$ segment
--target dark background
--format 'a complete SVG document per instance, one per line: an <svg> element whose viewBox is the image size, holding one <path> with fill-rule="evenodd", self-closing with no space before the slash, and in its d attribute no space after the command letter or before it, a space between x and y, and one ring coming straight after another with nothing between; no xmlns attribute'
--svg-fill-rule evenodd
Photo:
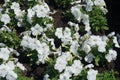
<svg viewBox="0 0 120 80"><path fill-rule="evenodd" d="M117 35L118 32L120 35L120 0L105 0L107 7L108 11L107 15L108 25L110 29L108 32L115 31ZM120 48L115 48L118 53L117 60L115 62L115 70L116 68L117 72L118 70L120 74L120 54ZM119 74L119 77L120 75Z"/></svg>
<svg viewBox="0 0 120 80"><path fill-rule="evenodd" d="M107 7L108 11L107 16L108 21L108 25L110 28L110 32L113 31L117 32L115 33L120 33L120 0L105 0Z"/></svg>

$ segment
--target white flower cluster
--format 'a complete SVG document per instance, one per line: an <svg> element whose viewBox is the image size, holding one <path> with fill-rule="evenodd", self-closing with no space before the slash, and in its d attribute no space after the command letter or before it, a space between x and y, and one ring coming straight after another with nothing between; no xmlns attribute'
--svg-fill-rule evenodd
<svg viewBox="0 0 120 80"><path fill-rule="evenodd" d="M46 63L44 61L48 56L50 53L49 47L45 42L41 42L35 38L32 38L28 36L24 36L22 41L21 42L21 46L25 47L26 48L30 48L32 50L36 50L38 52L38 56L39 60L37 60L43 63Z"/></svg>
<svg viewBox="0 0 120 80"><path fill-rule="evenodd" d="M83 14L80 10L82 5L76 5L71 8L71 12L78 21L80 24L81 20L83 22L85 26L85 29L88 33L90 31L91 27L90 26L89 19L89 15L85 14Z"/></svg>
<svg viewBox="0 0 120 80"><path fill-rule="evenodd" d="M16 80L18 76L17 77L17 73L15 73L14 69L15 71L15 68L19 67L19 69L24 70L22 71L26 70L24 66L22 65L24 64L19 63L17 59L18 58L12 58L15 60L12 61L10 57L11 57L12 53L16 53L14 54L19 55L19 53L15 50L11 48L5 47L3 46L7 46L5 44L1 43L1 44L0 48L1 46L0 51L0 60L3 60L3 62L0 62L0 77L5 77L6 79L7 80Z"/></svg>
<svg viewBox="0 0 120 80"><path fill-rule="evenodd" d="M48 5L44 2L41 2L41 4L38 4L34 6L33 7L28 9L27 12L28 12L27 15L27 19L30 24L32 21L32 19L36 14L38 18L42 18L49 17L50 10Z"/></svg>
<svg viewBox="0 0 120 80"><path fill-rule="evenodd" d="M98 46L98 51L101 52L105 52L106 50L107 40L109 39L105 39L104 41L103 36L99 36L91 35L90 36L88 39L88 40L85 41L83 46L86 47L82 49L86 50L84 49L87 48L89 50L85 52L89 52L91 49L89 48ZM106 38L107 38L107 37L106 36Z"/></svg>
<svg viewBox="0 0 120 80"><path fill-rule="evenodd" d="M22 70L26 70L23 64L19 63L17 59L18 58L12 57L13 60L11 60L12 52L18 55L20 54L16 51L20 48L22 52L23 51L34 51L31 54L37 53L37 59L34 64L40 63L45 64L46 62L51 63L50 61L54 60L54 56L55 58L55 65L53 65L55 71L58 71L57 77L54 79L63 80L70 80L74 77L80 76L81 72L85 70L87 71L86 75L87 73L86 79L89 80L97 80L96 75L97 77L98 71L93 69L95 65L91 62L95 62L96 56L103 55L105 56L101 56L109 62L116 59L117 55L116 51L111 48L113 47L107 48L109 44L109 43L116 47L120 47L117 41L117 37L115 37L115 33L114 32L105 37L105 35L101 36L92 34L90 25L89 16L88 14L83 14L85 13L80 10L84 7L87 12L88 12L92 11L94 6L97 6L101 8L106 14L105 2L102 0L83 0L84 4L83 5L81 0L75 0L70 4L74 5L69 9L74 17L77 21L76 23L71 21L68 21L69 27L62 28L62 27L54 29L53 24L53 19L51 15L50 17L50 9L46 2L43 0L28 0L28 3L32 1L36 1L37 3L33 5L33 4L25 8L28 8L24 10L21 7L21 3L17 2L11 2L11 5L6 3L11 1L10 0L6 0L5 3L4 7L9 5L9 8L4 8L7 10L2 10L0 5L0 26L3 26L0 30L0 35L4 35L4 31L8 34L13 32L13 31L17 34L20 39L20 41L19 48L14 47L16 50L6 47L6 45L5 44L0 42L0 60L2 60L2 62L0 62L0 77L6 77L7 80L16 80L18 76L17 77L17 72L16 74L14 69L19 68ZM81 24L80 26L81 22L85 28L86 33L82 34L80 34ZM50 80L51 78L50 74L45 71L46 75L44 76L44 80ZM22 31L17 33L17 29L19 26L19 29L24 29L20 27L24 27L25 30ZM82 63L82 61L86 61L86 64ZM11 41L15 39L10 38L10 42ZM9 11L14 11L14 14L12 13ZM12 15L16 16L14 18L10 15ZM12 20L13 19L15 19L15 22ZM13 46L12 47L16 46L16 44ZM58 42L56 41L54 40L58 40ZM6 40L6 35L5 38ZM55 47L58 46L60 47Z"/></svg>
<svg viewBox="0 0 120 80"><path fill-rule="evenodd" d="M56 63L54 67L54 68L60 72L62 72L66 67L67 63L70 59L71 58L71 54L68 52L64 52L66 53L62 53L62 55L57 58Z"/></svg>
<svg viewBox="0 0 120 80"><path fill-rule="evenodd" d="M16 65L13 61L9 61L6 63L4 63L0 65L0 77L6 77L7 80L16 80L18 76L17 77L17 73L14 72L16 71L14 71L16 67L18 67L22 70L25 70L25 67L20 63L18 62Z"/></svg>
<svg viewBox="0 0 120 80"><path fill-rule="evenodd" d="M80 74L83 68L83 66L80 60L74 60L73 64L70 66L66 66L65 71L62 73L60 75L58 80L73 80L69 78L73 77L72 76L72 75L76 76Z"/></svg>

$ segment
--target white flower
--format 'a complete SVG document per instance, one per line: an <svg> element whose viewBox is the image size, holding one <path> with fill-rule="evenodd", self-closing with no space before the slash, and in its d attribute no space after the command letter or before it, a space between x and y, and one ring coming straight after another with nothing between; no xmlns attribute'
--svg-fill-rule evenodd
<svg viewBox="0 0 120 80"><path fill-rule="evenodd" d="M87 80L96 80L96 76L98 73L98 71L96 70L91 69L87 72L88 76L87 74Z"/></svg>
<svg viewBox="0 0 120 80"><path fill-rule="evenodd" d="M79 46L78 41L74 41L70 42L72 43L70 47L70 51L74 54L78 54L78 52L77 51Z"/></svg>
<svg viewBox="0 0 120 80"><path fill-rule="evenodd" d="M62 55L57 58L56 63L54 66L54 68L60 72L61 72L66 68L67 62L68 61L71 59L71 55L70 52L64 52L66 53L62 53Z"/></svg>
<svg viewBox="0 0 120 80"><path fill-rule="evenodd" d="M0 48L0 58L6 61L7 60L8 60L10 54L10 50L9 52L8 48Z"/></svg>
<svg viewBox="0 0 120 80"><path fill-rule="evenodd" d="M11 71L15 69L15 65L13 61L10 61L5 65L9 67L7 69L11 70Z"/></svg>
<svg viewBox="0 0 120 80"><path fill-rule="evenodd" d="M63 34L62 32L62 28L57 28L55 33L55 37L56 35L59 39L62 38Z"/></svg>
<svg viewBox="0 0 120 80"><path fill-rule="evenodd" d="M61 41L62 41L64 45L68 44L72 42L71 31L68 27L66 27L63 33L63 35L61 39Z"/></svg>
<svg viewBox="0 0 120 80"><path fill-rule="evenodd" d="M98 47L98 51L101 52L105 52L106 50L106 48L105 48L107 44L105 41L99 41L101 42L97 43Z"/></svg>
<svg viewBox="0 0 120 80"><path fill-rule="evenodd" d="M77 32L73 34L75 35L74 36L76 40L79 40L80 36L78 32Z"/></svg>
<svg viewBox="0 0 120 80"><path fill-rule="evenodd" d="M0 77L6 77L7 80L16 80L17 79L17 75L14 71L15 67L15 63L14 65L13 61L10 61L1 65L0 66Z"/></svg>
<svg viewBox="0 0 120 80"><path fill-rule="evenodd" d="M70 77L72 76L68 73L70 72L65 72L61 74L60 75L60 76L58 80L71 80Z"/></svg>
<svg viewBox="0 0 120 80"><path fill-rule="evenodd" d="M1 64L0 67L0 75L1 77L5 77L7 73L6 66L7 65Z"/></svg>
<svg viewBox="0 0 120 80"><path fill-rule="evenodd" d="M30 18L34 17L35 13L36 12L32 9L29 9L27 10L28 14L27 12L27 17L31 17Z"/></svg>
<svg viewBox="0 0 120 80"><path fill-rule="evenodd" d="M6 79L9 80L16 80L17 78L17 74L13 71L9 71L7 75L6 74Z"/></svg>
<svg viewBox="0 0 120 80"><path fill-rule="evenodd" d="M20 69L24 71L25 70L27 69L22 65L24 64L22 64L18 62L17 62L16 66L20 68Z"/></svg>
<svg viewBox="0 0 120 80"><path fill-rule="evenodd" d="M49 76L50 75L46 74L45 73L44 78L43 80L50 80L49 77Z"/></svg>
<svg viewBox="0 0 120 80"><path fill-rule="evenodd" d="M67 27L65 27L65 29L63 33L64 37L70 37L71 35L71 30Z"/></svg>
<svg viewBox="0 0 120 80"><path fill-rule="evenodd" d="M89 15L85 14L82 14L82 22L84 23L85 27L85 31L89 32L91 28L90 26L89 19Z"/></svg>
<svg viewBox="0 0 120 80"><path fill-rule="evenodd" d="M35 25L35 26L31 28L32 33L34 36L39 35L41 35L42 31L43 33L43 28L38 24Z"/></svg>
<svg viewBox="0 0 120 80"><path fill-rule="evenodd" d="M45 3L44 3L41 5L38 4L36 5L32 8L36 13L37 17L40 17L38 18L42 17L42 18L46 17L49 13L50 10L47 4Z"/></svg>
<svg viewBox="0 0 120 80"><path fill-rule="evenodd" d="M89 64L85 66L86 70L88 67L89 69L94 67L94 65L93 64Z"/></svg>
<svg viewBox="0 0 120 80"><path fill-rule="evenodd" d="M90 53L84 58L86 62L91 63L95 57L92 53Z"/></svg>
<svg viewBox="0 0 120 80"><path fill-rule="evenodd" d="M92 11L93 2L90 0L86 0L87 5L86 6L86 10L88 11Z"/></svg>
<svg viewBox="0 0 120 80"><path fill-rule="evenodd" d="M86 52L87 53L89 53L91 51L91 47L88 45L89 44L83 43L82 50Z"/></svg>
<svg viewBox="0 0 120 80"><path fill-rule="evenodd" d="M71 67L72 67L72 72L74 75L75 76L79 75L81 72L83 68L83 67L80 60L74 60L74 62Z"/></svg>
<svg viewBox="0 0 120 80"><path fill-rule="evenodd" d="M2 14L1 19L2 23L3 21L5 25L9 23L11 19L10 18L8 14Z"/></svg>
<svg viewBox="0 0 120 80"><path fill-rule="evenodd" d="M116 45L114 46L120 48L120 45L118 44L117 37L115 35L113 38L113 43Z"/></svg>
<svg viewBox="0 0 120 80"><path fill-rule="evenodd" d="M118 53L114 50L110 49L108 54L104 56L106 57L104 58L106 58L108 62L111 62L112 60L116 60L117 54Z"/></svg>
<svg viewBox="0 0 120 80"><path fill-rule="evenodd" d="M75 31L79 31L79 25L70 21L67 23L71 26L74 26Z"/></svg>
<svg viewBox="0 0 120 80"><path fill-rule="evenodd" d="M16 14L15 18L19 20L21 22L22 22L22 18L25 12L25 10L21 11L20 9L16 9L15 11L14 9L15 16Z"/></svg>
<svg viewBox="0 0 120 80"><path fill-rule="evenodd" d="M11 9L16 10L16 9L20 9L20 7L19 3L15 2L13 2L11 6Z"/></svg>
<svg viewBox="0 0 120 80"><path fill-rule="evenodd" d="M95 0L94 3L96 5L101 7L106 6L105 1L103 0Z"/></svg>
<svg viewBox="0 0 120 80"><path fill-rule="evenodd" d="M81 5L75 5L77 6L73 6L71 9L71 12L76 19L80 22L81 22L82 11L81 13L80 9Z"/></svg>
<svg viewBox="0 0 120 80"><path fill-rule="evenodd" d="M56 65L55 63L54 68L60 72L62 72L65 68L67 64L67 61L64 60L64 58L58 57L56 61Z"/></svg>
<svg viewBox="0 0 120 80"><path fill-rule="evenodd" d="M115 32L112 32L110 33L106 36L111 37L115 35Z"/></svg>
<svg viewBox="0 0 120 80"><path fill-rule="evenodd" d="M38 53L38 61L42 62L44 64L46 59L50 53L50 50L48 45L44 42L40 44L38 48L36 48L36 49Z"/></svg>

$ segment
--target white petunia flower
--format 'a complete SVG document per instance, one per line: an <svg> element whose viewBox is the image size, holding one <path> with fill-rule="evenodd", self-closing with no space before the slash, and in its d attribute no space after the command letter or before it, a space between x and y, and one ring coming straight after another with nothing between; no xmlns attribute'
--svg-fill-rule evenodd
<svg viewBox="0 0 120 80"><path fill-rule="evenodd" d="M6 74L6 79L9 80L16 80L17 78L17 74L13 71L9 71L7 75Z"/></svg>
<svg viewBox="0 0 120 80"><path fill-rule="evenodd" d="M45 74L43 80L50 80L49 77L49 75L47 74Z"/></svg>
<svg viewBox="0 0 120 80"><path fill-rule="evenodd" d="M86 62L91 63L95 57L92 53L90 53L84 58Z"/></svg>
<svg viewBox="0 0 120 80"><path fill-rule="evenodd" d="M106 6L105 1L103 0L95 0L94 3L96 5L101 7Z"/></svg>
<svg viewBox="0 0 120 80"><path fill-rule="evenodd" d="M106 58L108 62L111 62L112 60L116 60L117 54L118 53L114 50L110 49L108 54L104 56L106 57L104 58Z"/></svg>
<svg viewBox="0 0 120 80"><path fill-rule="evenodd" d="M75 76L79 75L81 72L83 68L82 64L80 60L74 60L74 62L71 67L72 67L72 72L74 75Z"/></svg>
<svg viewBox="0 0 120 80"><path fill-rule="evenodd" d="M55 33L55 37L56 35L59 39L63 37L63 33L62 30L64 29L60 28L57 28Z"/></svg>
<svg viewBox="0 0 120 80"><path fill-rule="evenodd" d="M105 52L106 50L106 48L105 48L107 44L105 41L99 41L101 42L97 43L98 47L98 51L101 52Z"/></svg>
<svg viewBox="0 0 120 80"><path fill-rule="evenodd" d="M70 21L67 23L71 26L73 26L76 32L79 31L79 25Z"/></svg>
<svg viewBox="0 0 120 80"><path fill-rule="evenodd" d="M32 33L34 36L39 35L41 35L42 31L43 33L43 28L38 24L35 25L35 26L31 28Z"/></svg>
<svg viewBox="0 0 120 80"><path fill-rule="evenodd" d="M68 73L70 72L65 72L61 74L60 75L60 76L58 80L72 80L70 79L71 75L71 74Z"/></svg>
<svg viewBox="0 0 120 80"><path fill-rule="evenodd" d="M48 45L44 42L40 44L38 48L36 48L36 49L38 53L38 61L42 62L44 64L46 59L50 53L50 50Z"/></svg>
<svg viewBox="0 0 120 80"><path fill-rule="evenodd" d="M0 77L6 77L7 80L16 80L17 79L17 75L14 71L15 67L15 65L13 61L10 61L1 65L0 66Z"/></svg>
<svg viewBox="0 0 120 80"><path fill-rule="evenodd" d="M86 52L87 53L89 53L91 51L91 47L88 45L89 44L83 43L82 50Z"/></svg>
<svg viewBox="0 0 120 80"><path fill-rule="evenodd" d="M94 65L93 64L89 64L85 66L86 70L88 67L89 69L94 68Z"/></svg>
<svg viewBox="0 0 120 80"><path fill-rule="evenodd" d="M7 73L6 66L7 65L1 64L0 67L0 75L1 77L5 77Z"/></svg>
<svg viewBox="0 0 120 80"><path fill-rule="evenodd" d="M92 8L93 4L92 0L86 0L87 5L86 6L86 10L88 11L92 11Z"/></svg>
<svg viewBox="0 0 120 80"><path fill-rule="evenodd" d="M16 10L16 9L20 9L20 7L19 3L15 2L13 2L11 6L11 9Z"/></svg>
<svg viewBox="0 0 120 80"><path fill-rule="evenodd" d="M44 3L41 5L38 4L36 5L32 8L36 13L37 17L41 18L42 17L43 18L48 16L46 15L48 15L50 11L49 6L45 3Z"/></svg>
<svg viewBox="0 0 120 80"><path fill-rule="evenodd" d="M6 61L7 60L8 60L10 53L10 52L8 48L0 48L0 58Z"/></svg>
<svg viewBox="0 0 120 80"><path fill-rule="evenodd" d="M96 70L90 69L87 73L87 80L96 80L96 76L98 73L98 71Z"/></svg>
<svg viewBox="0 0 120 80"><path fill-rule="evenodd" d="M78 54L78 52L77 51L79 46L78 41L74 41L70 42L72 43L70 47L70 51L74 54Z"/></svg>
<svg viewBox="0 0 120 80"><path fill-rule="evenodd" d="M64 60L64 56L63 59L60 57L58 57L56 61L56 65L55 63L54 68L60 72L62 72L65 68L67 64L67 61Z"/></svg>
<svg viewBox="0 0 120 80"><path fill-rule="evenodd" d="M54 66L54 68L60 72L61 72L66 68L67 62L71 59L71 55L70 52L64 52L66 53L62 53L62 55L57 58L56 63Z"/></svg>
<svg viewBox="0 0 120 80"><path fill-rule="evenodd" d="M113 43L116 45L114 46L120 48L120 46L117 40L117 37L115 35L113 38Z"/></svg>
<svg viewBox="0 0 120 80"><path fill-rule="evenodd" d="M71 37L71 30L67 27L66 27L63 33L64 37Z"/></svg>
<svg viewBox="0 0 120 80"><path fill-rule="evenodd" d="M2 23L3 21L5 25L9 23L10 21L11 20L9 15L7 14L2 14L0 21L1 19Z"/></svg>
<svg viewBox="0 0 120 80"><path fill-rule="evenodd" d="M75 5L77 6L73 6L71 9L71 12L76 19L80 22L81 22L81 17L82 19L81 15L82 17L82 12L80 10L81 5Z"/></svg>
<svg viewBox="0 0 120 80"><path fill-rule="evenodd" d="M24 64L22 64L18 62L17 62L16 66L20 68L20 69L24 71L25 70L27 69L22 65Z"/></svg>
<svg viewBox="0 0 120 80"><path fill-rule="evenodd" d="M32 17L34 17L35 13L36 12L32 9L28 9L27 12L28 12L27 16L31 18Z"/></svg>

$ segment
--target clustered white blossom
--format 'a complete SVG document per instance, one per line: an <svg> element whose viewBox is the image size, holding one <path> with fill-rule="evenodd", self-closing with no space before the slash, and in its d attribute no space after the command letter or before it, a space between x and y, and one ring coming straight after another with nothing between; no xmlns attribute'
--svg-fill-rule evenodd
<svg viewBox="0 0 120 80"><path fill-rule="evenodd" d="M0 65L0 77L6 77L7 80L16 80L18 76L17 77L17 73L14 72L16 71L14 71L16 67L18 67L22 70L25 70L25 67L20 63L18 62L16 65L13 61L9 61L6 63L4 63Z"/></svg>
<svg viewBox="0 0 120 80"><path fill-rule="evenodd" d="M36 50L38 52L38 56L39 60L37 60L43 63L46 63L44 61L48 56L50 53L49 47L45 42L41 42L35 38L32 38L28 36L24 36L22 41L21 42L21 46L23 46L25 48L30 48L32 50Z"/></svg>
<svg viewBox="0 0 120 80"><path fill-rule="evenodd" d="M62 72L66 67L67 63L70 59L71 58L71 54L68 52L64 52L66 53L62 53L62 55L57 58L56 63L54 67L54 68L60 72Z"/></svg>
<svg viewBox="0 0 120 80"><path fill-rule="evenodd" d="M83 69L83 66L80 60L74 60L73 64L70 66L66 66L65 71L62 73L60 75L58 80L71 80L73 79L69 79L73 76L71 75L75 76L79 75ZM58 64L58 66L59 66L59 65Z"/></svg>
<svg viewBox="0 0 120 80"><path fill-rule="evenodd" d="M95 53L91 51L95 48L97 48L96 53L101 54L105 54L104 58L109 62L113 61L111 60L116 60L117 54L117 52L111 48L107 50L107 47L108 43L111 39L115 46L116 47L120 48L120 47L117 41L117 37L115 37L115 33L113 32L111 33L107 36L103 35L101 36L92 34L90 24L89 18L89 14L84 14L81 10L82 7L85 7L85 10L89 12L93 10L93 6L98 6L102 9L105 14L107 11L105 7L106 5L104 1L105 0L84 0L85 4L80 3L83 1L79 0L73 0L71 9L70 10L72 14L74 17L78 22L75 23L71 21L68 22L69 27L65 27L64 29L61 25L61 27L55 29L53 26L53 22L47 23L47 21L44 21L42 26L39 22L39 21L35 23L34 20L36 17L40 19L46 19L44 18L50 19L52 22L53 20L52 16L50 16L51 12L50 8L47 3L43 0L35 0L36 2L37 1L36 5L34 5L27 8L29 9L23 10L18 2L11 2L9 8L6 8L5 13L2 9L0 5L0 22L4 23L5 24L1 26L0 30L0 34L5 31L9 33L12 32L13 28L12 30L9 26L6 26L11 22L12 18L9 13L10 9L14 11L15 18L17 23L16 23L19 28L23 27L22 25L24 25L24 27L24 28L29 26L24 24L27 23L30 25L28 30L27 28L27 31L21 32L19 37L21 38L20 44L19 44L21 48L24 51L30 50L33 51L35 50L37 54L37 59L36 64L40 64L40 63L44 64L50 60L51 60L49 56L53 55L55 56L54 69L59 73L57 78L59 79L57 80L72 80L72 77L75 77L80 75L82 71L87 70L87 74L86 79L89 80L96 80L97 78L98 70L94 70L94 66L92 62L95 61L96 57ZM2 60L2 62L0 62L0 79L1 77L5 78L4 77L8 80L17 80L18 74L13 71L17 68L18 68L22 70L26 70L26 69L17 59L11 60L10 59L10 58L13 52L14 53L19 56L19 53L15 50L6 46L5 44L0 42L0 60ZM83 35L80 34L79 31L81 27L79 24L80 24L83 23L85 31L88 32ZM51 77L49 73L46 73L43 80L50 80ZM58 48L55 44L56 37L61 42ZM8 1L9 2L11 1L9 0L5 0L5 2L4 6L6 6ZM83 60L88 63L87 65L83 64L82 61ZM51 36L49 37L50 33L51 34L53 33L52 38ZM27 0L29 2L34 0L32 0ZM25 23L24 20L25 17L26 21ZM65 48L65 51L62 49ZM51 30L54 29L56 30ZM33 54L35 53L30 53Z"/></svg>

